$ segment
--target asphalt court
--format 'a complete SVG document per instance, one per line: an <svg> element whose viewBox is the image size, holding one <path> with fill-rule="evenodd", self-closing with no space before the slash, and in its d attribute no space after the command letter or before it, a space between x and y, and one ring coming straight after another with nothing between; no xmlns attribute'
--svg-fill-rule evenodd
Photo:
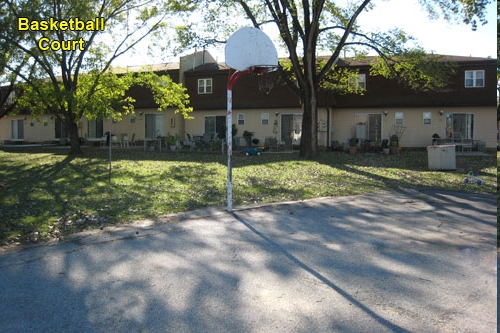
<svg viewBox="0 0 500 333"><path fill-rule="evenodd" d="M455 192L423 191L401 189L348 197L330 198L248 207L236 207L232 213L215 208L142 220L126 225L81 233L58 242L21 249L4 249L0 254L0 282L1 286L0 319L5 332L26 332L41 331L64 332L76 329L81 332L223 332L362 332L494 332L497 328L497 301L496 196Z"/></svg>

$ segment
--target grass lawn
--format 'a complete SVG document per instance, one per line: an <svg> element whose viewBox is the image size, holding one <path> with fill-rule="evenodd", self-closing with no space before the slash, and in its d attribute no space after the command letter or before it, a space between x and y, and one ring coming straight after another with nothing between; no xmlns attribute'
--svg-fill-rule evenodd
<svg viewBox="0 0 500 333"><path fill-rule="evenodd" d="M109 182L109 165L107 149L87 148L81 157L66 156L67 151L63 149L35 147L0 152L0 245L18 242L40 241L103 225L127 222L140 218L196 209L201 207L226 206L227 156L220 154L172 153L153 153L134 150L113 150L112 176ZM344 196L400 187L411 188L435 188L496 194L497 190L497 157L457 157L457 172L432 172L427 170L427 151L404 152L399 155L351 155L335 152L329 152L312 161L298 159L298 154L264 154L260 156L246 156L239 154L233 155L233 202L235 206L245 204L285 201L325 196ZM463 179L470 166L485 181L484 185L464 184Z"/></svg>
<svg viewBox="0 0 500 333"><path fill-rule="evenodd" d="M497 192L496 190L497 196L497 249L500 248L500 194L498 181L500 177L500 173L498 167L498 166L500 163L500 153L497 152Z"/></svg>

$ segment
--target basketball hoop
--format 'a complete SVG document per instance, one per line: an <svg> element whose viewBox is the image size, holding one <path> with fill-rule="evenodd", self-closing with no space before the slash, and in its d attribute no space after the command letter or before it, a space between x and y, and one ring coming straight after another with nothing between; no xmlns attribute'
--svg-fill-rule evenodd
<svg viewBox="0 0 500 333"><path fill-rule="evenodd" d="M278 68L278 60L276 48L267 35L263 33L260 29L252 27L246 27L238 30L230 36L226 43L225 50L225 63L231 68L236 70L236 72L230 73L227 86L227 135L228 174L227 195L227 211L232 212L232 125L232 92L233 86L240 76L247 74L257 74L259 82L259 90L268 94L274 86L274 81L266 73L275 72Z"/></svg>
<svg viewBox="0 0 500 333"><path fill-rule="evenodd" d="M276 84L279 78L279 73L275 70L278 68L274 68L262 73L258 73L257 76L258 90L262 93L269 94Z"/></svg>
<svg viewBox="0 0 500 333"><path fill-rule="evenodd" d="M268 36L264 32L257 28L251 27L246 27L238 30L230 36L226 43L225 50L225 61L228 66L238 71L248 70L250 69L261 73L276 70L278 65L278 60L277 51L274 45Z"/></svg>
<svg viewBox="0 0 500 333"><path fill-rule="evenodd" d="M259 74L264 74L271 73L277 71L278 67L278 65L258 65L260 66L256 66L252 67L252 73Z"/></svg>

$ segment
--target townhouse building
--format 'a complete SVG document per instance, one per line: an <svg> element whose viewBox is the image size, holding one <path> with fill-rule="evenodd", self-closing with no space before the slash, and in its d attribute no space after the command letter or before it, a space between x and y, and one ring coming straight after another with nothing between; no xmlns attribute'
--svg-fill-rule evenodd
<svg viewBox="0 0 500 333"><path fill-rule="evenodd" d="M346 144L350 138L355 137L361 142L365 141L378 142L395 134L400 135L400 145L404 148L422 148L432 144L433 136L453 140L458 133L461 139L481 143L480 147L494 149L497 144L497 123L494 117L497 103L496 76L496 59L454 56L448 56L447 60L457 65L446 89L438 92L415 91L396 81L370 75L370 57L344 65L359 71L357 82L365 91L363 95L353 94L337 94L327 91L320 91L318 115L318 145L324 147L330 147L334 144ZM158 111L150 91L142 87L134 87L129 92L136 100L134 113L123 117L121 121L113 122L108 119L88 120L84 119L79 123L80 136L90 142L98 140L108 131L120 135L126 135L141 143L153 140L158 136L176 136L182 140L197 138L208 140L224 136L226 125L227 84L230 70L224 63L218 63L206 50L180 58L180 62L155 65L154 70L159 74L167 74L176 82L182 82L187 89L193 109L193 119L185 120L172 109ZM240 138L246 130L262 145L270 138L297 146L301 137L302 110L298 96L275 73L270 77L255 75L243 75L233 87L233 123L237 130L236 137ZM50 114L34 119L28 113L0 118L0 143L23 143L52 142L65 138L65 132L57 118ZM245 146L245 140L239 139L240 146ZM141 70L131 66L128 70Z"/></svg>

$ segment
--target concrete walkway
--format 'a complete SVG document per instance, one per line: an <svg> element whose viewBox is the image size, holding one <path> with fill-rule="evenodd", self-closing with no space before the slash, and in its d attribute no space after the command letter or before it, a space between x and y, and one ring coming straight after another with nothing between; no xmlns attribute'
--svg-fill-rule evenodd
<svg viewBox="0 0 500 333"><path fill-rule="evenodd" d="M4 332L361 332L495 332L497 327L497 303L496 196L445 192L421 192L413 190L401 190L351 197L327 198L238 209L232 215L220 209L209 209L136 222L129 225L78 234L57 243L21 249L3 249L0 253L0 323Z"/></svg>

